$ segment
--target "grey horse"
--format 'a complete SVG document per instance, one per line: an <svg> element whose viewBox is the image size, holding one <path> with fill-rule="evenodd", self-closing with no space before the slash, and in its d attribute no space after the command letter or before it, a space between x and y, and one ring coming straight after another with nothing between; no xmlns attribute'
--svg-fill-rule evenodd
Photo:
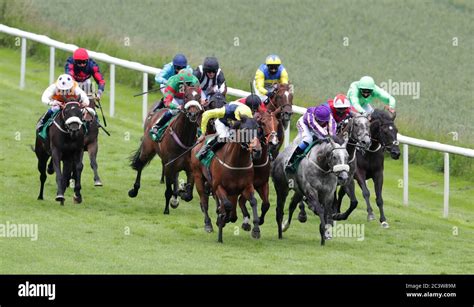
<svg viewBox="0 0 474 307"><path fill-rule="evenodd" d="M324 245L326 237L325 233L327 223L331 223L332 209L334 194L338 181L342 183L347 182L348 178L349 167L348 162L349 156L346 149L348 139L346 134L345 143L340 145L331 140L315 145L300 163L295 174L287 174L285 171L286 164L295 148L299 142L301 138L296 138L290 147L289 145L275 160L272 166L271 174L277 195L276 219L278 228L278 238L282 239L282 226L285 202L290 189L294 189L295 193L292 198L289 208L294 207L301 201L305 199L310 209L319 216L321 221L320 225L321 245Z"/></svg>
<svg viewBox="0 0 474 307"><path fill-rule="evenodd" d="M341 136L345 133L348 133L349 141L346 148L349 155L349 161L348 163L350 167L349 175L349 179L345 185L340 186L339 190L334 197L334 210L335 214L333 217L334 220L346 220L347 218L356 207L358 202L355 193L354 174L357 168L356 149L359 148L365 150L369 148L371 144L370 127L370 122L368 116L357 114L353 114L342 127L337 135ZM340 213L341 204L344 194L348 194L350 201L350 206L344 213ZM304 202L300 202L300 212L298 216L298 220L304 223L307 218L304 208ZM286 231L290 225L293 213L290 209L288 220L283 224L283 231Z"/></svg>

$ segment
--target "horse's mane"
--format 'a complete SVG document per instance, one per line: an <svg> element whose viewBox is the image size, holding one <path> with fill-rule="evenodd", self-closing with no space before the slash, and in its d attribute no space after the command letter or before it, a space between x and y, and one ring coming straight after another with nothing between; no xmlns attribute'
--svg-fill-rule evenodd
<svg viewBox="0 0 474 307"><path fill-rule="evenodd" d="M384 123L387 122L393 122L393 119L389 113L383 110L379 109L375 109L373 113L371 115L372 120L379 120Z"/></svg>

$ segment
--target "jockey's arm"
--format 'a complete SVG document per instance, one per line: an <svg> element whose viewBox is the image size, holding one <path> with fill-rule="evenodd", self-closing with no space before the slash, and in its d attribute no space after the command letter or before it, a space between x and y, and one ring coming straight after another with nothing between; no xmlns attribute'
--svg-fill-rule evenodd
<svg viewBox="0 0 474 307"><path fill-rule="evenodd" d="M225 96L227 92L227 87L225 79L224 73L221 71L217 79L217 84L219 92L223 94Z"/></svg>
<svg viewBox="0 0 474 307"><path fill-rule="evenodd" d="M86 93L78 86L76 86L75 89L75 95L80 96L81 104L82 107L88 107L90 103L89 99Z"/></svg>
<svg viewBox="0 0 474 307"><path fill-rule="evenodd" d="M284 68L281 73L280 79L279 82L281 84L287 84L289 83L289 79L288 74L285 68Z"/></svg>
<svg viewBox="0 0 474 307"><path fill-rule="evenodd" d="M155 81L157 84L164 85L168 82L168 79L170 75L170 71L169 71L172 66L168 64L166 64L160 72L160 73L155 76Z"/></svg>
<svg viewBox="0 0 474 307"><path fill-rule="evenodd" d="M374 94L376 94L374 96L379 98L382 102L390 107L390 108L395 109L396 103L396 102L395 98L382 88L375 86Z"/></svg>
<svg viewBox="0 0 474 307"><path fill-rule="evenodd" d="M359 90L355 81L354 83L352 83L348 91L347 96L350 101L351 105L360 113L365 113L365 111L362 107L359 102L358 92Z"/></svg>
<svg viewBox="0 0 474 307"><path fill-rule="evenodd" d="M42 102L43 103L47 105L51 105L52 101L53 101L52 98L56 91L56 86L55 84L51 84L43 93L41 98Z"/></svg>
<svg viewBox="0 0 474 307"><path fill-rule="evenodd" d="M255 85L258 92L262 95L266 95L268 91L265 89L264 85L265 79L264 74L259 68L256 72L255 79Z"/></svg>
<svg viewBox="0 0 474 307"><path fill-rule="evenodd" d="M212 109L204 112L202 116L201 127L202 136L206 134L207 126L210 119L217 118L223 118L225 115L226 109L224 105L223 107L215 109Z"/></svg>
<svg viewBox="0 0 474 307"><path fill-rule="evenodd" d="M337 130L337 124L335 120L332 115L330 115L330 119L328 125L328 132L331 137L336 136Z"/></svg>
<svg viewBox="0 0 474 307"><path fill-rule="evenodd" d="M92 67L92 75L94 79L98 85L98 91L102 94L105 89L105 79L104 79L102 74L101 73L98 65L94 63Z"/></svg>
<svg viewBox="0 0 474 307"><path fill-rule="evenodd" d="M248 118L252 118L253 116L251 109L245 105L241 105L236 108L234 112L235 116L236 119L240 121L242 115L248 117Z"/></svg>

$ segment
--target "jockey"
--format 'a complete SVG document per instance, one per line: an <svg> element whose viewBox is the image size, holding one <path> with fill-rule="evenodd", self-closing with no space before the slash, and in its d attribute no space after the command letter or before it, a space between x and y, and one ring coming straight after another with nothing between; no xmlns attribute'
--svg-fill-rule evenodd
<svg viewBox="0 0 474 307"><path fill-rule="evenodd" d="M366 113L370 114L374 110L370 104L374 98L380 99L384 104L389 105L385 107L389 112L394 113L395 109L396 102L395 98L383 89L376 85L373 78L369 76L363 76L359 81L355 81L351 84L349 89L347 95L353 107L359 112L363 114Z"/></svg>
<svg viewBox="0 0 474 307"><path fill-rule="evenodd" d="M334 99L329 99L325 104L330 108L333 117L337 125L338 130L341 125L342 125L352 116L351 113L357 113L354 107L351 106L350 102L347 97L343 94L337 94Z"/></svg>
<svg viewBox="0 0 474 307"><path fill-rule="evenodd" d="M188 65L186 57L182 54L176 54L172 61L164 66L160 73L155 76L155 82L160 85L160 89L163 94L165 90L168 79L177 74L182 69L192 70L192 68Z"/></svg>
<svg viewBox="0 0 474 307"><path fill-rule="evenodd" d="M203 145L198 155L198 159L202 160L211 149L214 153L220 148L222 144L226 144L221 139L230 137L230 121L240 121L243 115L249 118L252 118L252 112L250 108L244 104L234 101L220 108L205 111L202 116L201 129L202 133L201 140L204 138L209 120L216 119L214 123L216 131L216 135L208 143Z"/></svg>
<svg viewBox="0 0 474 307"><path fill-rule="evenodd" d="M167 85L164 92L164 96L163 103L169 110L165 112L159 121L150 129L149 134L153 141L157 141L158 136L157 134L159 129L170 120L173 116L177 114L182 107L184 102L184 89L183 85L185 84L189 86L199 86L199 81L190 71L186 69L182 69L178 74L173 76L168 80ZM200 87L198 91L201 91Z"/></svg>
<svg viewBox="0 0 474 307"><path fill-rule="evenodd" d="M227 87L223 71L220 69L218 61L215 57L206 57L203 64L198 66L193 73L199 80L202 90L202 99L207 100L212 93L220 92L225 96L227 91Z"/></svg>
<svg viewBox="0 0 474 307"><path fill-rule="evenodd" d="M262 95L266 95L269 99L274 95L273 90L273 84L279 83L282 84L288 84L288 74L285 68L281 63L281 59L276 55L268 55L265 61L265 64L261 64L257 70L255 76L255 86L257 91Z"/></svg>
<svg viewBox="0 0 474 307"><path fill-rule="evenodd" d="M329 106L323 104L316 107L312 107L308 108L304 115L297 121L298 137L302 137L302 141L296 148L292 154L285 168L287 172L295 173L296 169L292 168L294 162L303 154L305 150L314 140L321 141L336 135L336 124Z"/></svg>
<svg viewBox="0 0 474 307"><path fill-rule="evenodd" d="M244 98L238 99L237 101L246 105L252 110L252 113L259 112L259 113L263 113L267 111L266 105L262 102L259 96L254 94L252 94Z"/></svg>
<svg viewBox="0 0 474 307"><path fill-rule="evenodd" d="M99 69L99 67L95 61L89 58L87 51L83 48L78 48L73 54L73 56L68 58L65 67L65 74L69 74L73 77L75 81L80 82L84 82L92 76L98 85L97 98L100 99L104 91L105 85L105 81ZM92 94L91 92L86 94Z"/></svg>
<svg viewBox="0 0 474 307"><path fill-rule="evenodd" d="M49 86L44 92L41 99L43 103L50 106L50 107L40 120L37 126L37 130L40 131L51 116L55 112L59 110L62 105L68 102L75 101L80 102L82 107L89 107L89 100L86 93L79 87L77 83L69 74L63 74L58 77L57 81Z"/></svg>

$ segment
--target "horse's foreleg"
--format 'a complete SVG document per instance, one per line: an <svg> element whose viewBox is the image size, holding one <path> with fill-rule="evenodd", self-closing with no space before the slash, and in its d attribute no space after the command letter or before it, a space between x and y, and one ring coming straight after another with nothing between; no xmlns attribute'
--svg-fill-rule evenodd
<svg viewBox="0 0 474 307"><path fill-rule="evenodd" d="M225 191L221 185L218 185L216 190L215 192L217 199L218 197L219 209L217 223L219 228L218 239L218 243L223 243L223 229L225 225L226 221L226 212L228 212L232 209L232 205L228 198L226 191Z"/></svg>
<svg viewBox="0 0 474 307"><path fill-rule="evenodd" d="M200 199L200 203L201 211L203 212L204 216L204 228L207 233L212 232L213 230L212 224L208 213L208 207L209 197L210 196L205 193L204 183L204 179L201 173L197 172L193 173L195 184L196 182L196 189L199 195Z"/></svg>
<svg viewBox="0 0 474 307"><path fill-rule="evenodd" d="M193 198L193 190L195 178L194 177L192 174L192 170L188 168L188 169L185 170L187 179L187 182L184 188L184 191L180 191L180 196L184 201L188 202L192 200Z"/></svg>
<svg viewBox="0 0 474 307"><path fill-rule="evenodd" d="M256 188L259 195L262 200L261 212L261 216L259 218L259 225L263 225L265 216L270 207L269 196L269 187L268 180L265 184L260 187Z"/></svg>
<svg viewBox="0 0 474 307"><path fill-rule="evenodd" d="M325 245L326 233L326 219L324 207L322 206L318 200L318 198L313 196L314 197L308 197L308 202L309 206L314 213L319 216L320 220L320 227L319 227L321 239L321 245Z"/></svg>
<svg viewBox="0 0 474 307"><path fill-rule="evenodd" d="M64 205L64 194L63 181L61 167L61 153L58 149L54 148L52 151L52 155L53 167L56 174L57 194L55 200L60 202L61 205Z"/></svg>
<svg viewBox="0 0 474 307"><path fill-rule="evenodd" d="M170 202L170 204L173 209L176 209L179 205L178 191L179 183L179 172L174 175L172 189L172 196Z"/></svg>
<svg viewBox="0 0 474 307"><path fill-rule="evenodd" d="M383 172L380 172L373 177L375 194L376 194L376 202L380 212L380 222L382 227L384 228L388 228L389 226L388 222L386 222L386 218L384 214L383 203L382 193L383 183Z"/></svg>
<svg viewBox="0 0 474 307"><path fill-rule="evenodd" d="M242 226L241 226L244 231L249 231L251 230L250 219L250 215L247 209L246 205L246 201L247 201L244 197L240 196L239 199L239 206L243 215L243 221Z"/></svg>
<svg viewBox="0 0 474 307"><path fill-rule="evenodd" d="M333 219L336 220L346 220L350 215L356 208L358 204L358 202L355 193L355 187L354 180L350 180L347 185L344 186L340 188L338 201L339 209L342 200L342 196L346 194L349 196L350 200L350 207L343 213L339 212L333 215Z"/></svg>
<svg viewBox="0 0 474 307"><path fill-rule="evenodd" d="M94 186L102 186L102 183L98 174L97 154L98 152L98 143L96 138L95 142L92 143L88 145L87 149L89 156L90 161L90 165L93 170L94 174Z"/></svg>
<svg viewBox="0 0 474 307"><path fill-rule="evenodd" d="M165 194L165 208L163 213L165 214L169 214L169 208L170 200L173 195L173 188L172 186L175 179L174 176L169 176L168 174L165 178L166 187Z"/></svg>
<svg viewBox="0 0 474 307"><path fill-rule="evenodd" d="M75 173L75 177L74 194L73 199L74 203L79 204L82 202L81 188L81 178L83 167L83 155L84 151L82 149L80 152L75 154L73 165Z"/></svg>
<svg viewBox="0 0 474 307"><path fill-rule="evenodd" d="M48 155L44 154L40 154L39 156L38 154L38 170L40 173L40 191L38 196L38 200L43 200L44 185L47 177L46 170L48 158Z"/></svg>
<svg viewBox="0 0 474 307"><path fill-rule="evenodd" d="M253 218L253 224L254 226L252 230L251 234L253 238L258 239L260 238L259 219L258 212L257 201L254 194L254 189L253 184L250 184L244 191L242 195L242 196L246 197L244 198L249 201L252 208ZM245 205L245 201L244 199L244 203Z"/></svg>
<svg viewBox="0 0 474 307"><path fill-rule="evenodd" d="M136 197L140 188L141 174L143 169L147 164L155 156L155 152L153 146L150 142L153 142L150 140L147 141L146 138L142 143L140 147L135 154L132 160L131 167L137 171L136 179L133 188L129 190L128 195L132 198Z"/></svg>
<svg viewBox="0 0 474 307"><path fill-rule="evenodd" d="M288 195L288 189L282 186L277 185L275 180L274 180L277 197L276 216L276 220L278 231L278 238L282 240L282 227L284 212L284 208L286 199Z"/></svg>
<svg viewBox="0 0 474 307"><path fill-rule="evenodd" d="M355 176L356 179L358 184L362 190L362 193L367 205L368 218L367 216L368 221L371 221L375 219L375 217L373 213L373 210L370 204L370 191L369 191L365 181L365 176Z"/></svg>

